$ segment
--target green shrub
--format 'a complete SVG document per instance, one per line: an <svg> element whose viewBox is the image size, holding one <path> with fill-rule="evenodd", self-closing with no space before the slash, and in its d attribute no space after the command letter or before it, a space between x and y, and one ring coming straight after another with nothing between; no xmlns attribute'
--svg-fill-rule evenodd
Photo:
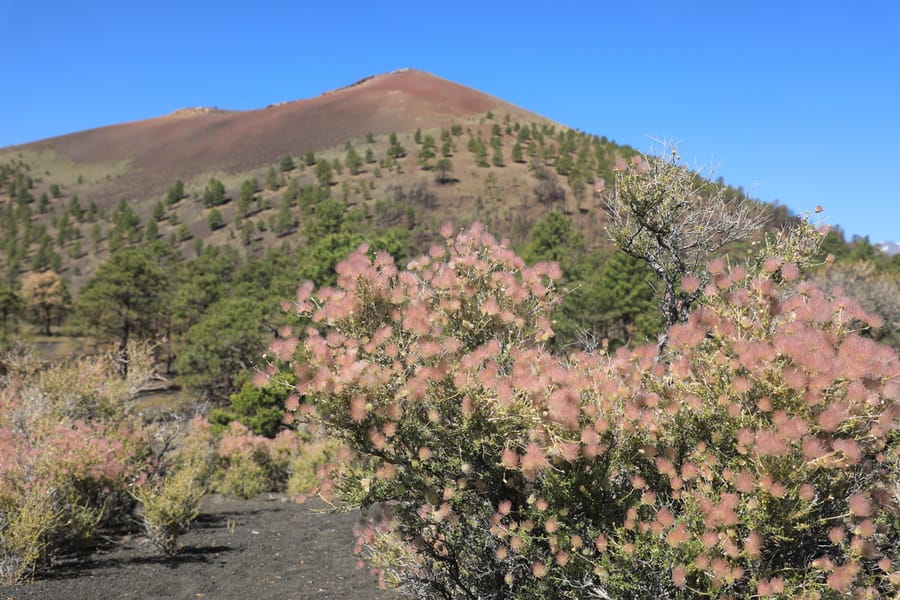
<svg viewBox="0 0 900 600"><path fill-rule="evenodd" d="M255 434L271 438L283 427L284 405L287 394L282 387L274 386L257 387L249 380L243 382L239 390L230 396L228 409L211 409L208 417L216 432L223 432L232 421L239 421Z"/></svg>
<svg viewBox="0 0 900 600"><path fill-rule="evenodd" d="M331 489L328 485L330 478L322 475L337 468L339 463L339 457L342 446L337 440L317 436L304 443L300 451L296 453L290 464L290 472L286 485L286 490L288 494L302 500L311 495L321 495L328 498L331 494ZM327 485L322 487L323 481Z"/></svg>
<svg viewBox="0 0 900 600"><path fill-rule="evenodd" d="M217 441L216 448L217 457L214 470L211 476L212 489L219 493L248 499L267 491L275 491L282 486L286 477L288 459L283 452L272 451L282 446L283 439L271 440L262 436L255 435L239 422L233 421Z"/></svg>
<svg viewBox="0 0 900 600"><path fill-rule="evenodd" d="M13 497L6 495L0 497L0 582L10 583L31 579L38 570L46 566L49 560L53 546L53 538L64 525L64 516L53 496L42 492L31 492L19 497Z"/></svg>
<svg viewBox="0 0 900 600"><path fill-rule="evenodd" d="M248 499L252 498L265 491L270 490L270 483L267 469L253 455L235 455L230 458L219 468L215 471L211 482L213 490L221 494Z"/></svg>
<svg viewBox="0 0 900 600"><path fill-rule="evenodd" d="M133 493L143 509L142 518L144 529L150 541L169 557L177 553L177 537L188 531L191 524L199 514L200 502L205 492L202 482L203 473L200 468L188 463L180 466L166 477L152 484L148 483L136 488Z"/></svg>

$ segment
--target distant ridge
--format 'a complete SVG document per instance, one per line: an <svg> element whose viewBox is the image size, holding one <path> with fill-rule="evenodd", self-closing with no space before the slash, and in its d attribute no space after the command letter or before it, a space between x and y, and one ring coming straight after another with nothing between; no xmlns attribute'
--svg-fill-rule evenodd
<svg viewBox="0 0 900 600"><path fill-rule="evenodd" d="M882 252L890 256L900 254L900 243L892 241L887 241L876 245Z"/></svg>
<svg viewBox="0 0 900 600"><path fill-rule="evenodd" d="M168 116L173 116L177 117L186 116L191 116L203 114L227 112L216 107L207 107L199 106L197 107L189 107L178 109L169 114Z"/></svg>

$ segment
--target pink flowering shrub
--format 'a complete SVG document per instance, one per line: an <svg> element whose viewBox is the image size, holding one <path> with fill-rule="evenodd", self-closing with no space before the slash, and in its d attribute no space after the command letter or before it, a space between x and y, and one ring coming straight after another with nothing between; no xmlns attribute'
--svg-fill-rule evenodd
<svg viewBox="0 0 900 600"><path fill-rule="evenodd" d="M136 381L121 380L112 362L99 358L79 360L42 369L31 368L28 361L10 360L12 367L0 386L0 580L9 581L30 577L46 564L55 550L88 541L101 524L111 524L128 519L133 504L128 488L153 468L148 461L150 445L138 422L126 416L122 403L127 397L124 391Z"/></svg>
<svg viewBox="0 0 900 600"><path fill-rule="evenodd" d="M266 492L286 492L299 498L315 492L327 492L327 487L322 488L314 475L336 458L334 443L320 438L301 434L289 429L282 430L273 438L253 434L248 428L239 422L233 421L218 439L214 440L215 456L212 466L211 478L212 488L219 493L247 498Z"/></svg>
<svg viewBox="0 0 900 600"><path fill-rule="evenodd" d="M254 434L239 422L233 420L218 442L216 448L217 458L211 481L213 490L220 493L249 499L271 488L268 465L269 465L268 438Z"/></svg>
<svg viewBox="0 0 900 600"><path fill-rule="evenodd" d="M860 336L852 327L868 318L852 300L830 297L799 279L815 234L805 225L766 249L754 264L730 268L725 260L709 266L712 278L688 322L672 326L663 356L655 346L622 349L613 356L581 353L559 356L547 350L558 267L547 263L530 267L477 225L455 237L445 228L445 242L400 271L388 255L367 256L363 247L339 266L337 287L318 290L303 284L292 307L307 323L297 337L286 331L270 350L297 379L287 418L319 425L346 445L352 459L324 472L343 501L375 509L368 524L357 529L358 550L384 581L424 598L631 598L746 597L823 598L852 593L859 597L893 597L900 589L897 427L900 416L900 366L896 353ZM275 364L267 375L279 379Z"/></svg>

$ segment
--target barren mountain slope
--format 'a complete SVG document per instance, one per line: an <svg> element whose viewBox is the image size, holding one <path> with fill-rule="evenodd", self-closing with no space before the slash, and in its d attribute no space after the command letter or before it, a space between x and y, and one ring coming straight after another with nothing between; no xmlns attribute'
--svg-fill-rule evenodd
<svg viewBox="0 0 900 600"><path fill-rule="evenodd" d="M177 178L189 180L208 171L243 172L276 162L282 157L333 147L346 141L362 139L368 131L377 134L445 125L453 120L494 110L529 122L546 120L489 95L418 70L401 70L368 78L357 83L310 99L287 102L252 111L230 111L214 109L187 109L162 117L99 128L48 139L0 151L0 156L10 152L38 153L78 164L107 163L127 164L116 177L100 183L91 195L101 200L110 195L148 196L159 194Z"/></svg>

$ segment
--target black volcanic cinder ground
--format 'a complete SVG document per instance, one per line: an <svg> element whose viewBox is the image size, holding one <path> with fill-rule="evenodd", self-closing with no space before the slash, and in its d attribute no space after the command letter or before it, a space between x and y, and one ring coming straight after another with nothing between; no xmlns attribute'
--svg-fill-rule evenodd
<svg viewBox="0 0 900 600"><path fill-rule="evenodd" d="M179 555L170 559L159 555L144 536L112 540L101 549L85 557L65 557L34 583L14 586L0 585L0 598L16 600L159 600L163 599L254 600L399 600L403 598L394 590L379 590L372 574L356 567L356 559L351 552L354 541L352 527L358 517L357 513L320 513L322 502L299 505L286 498L261 496L249 501L207 496L204 500L201 514L191 531L179 540L183 547Z"/></svg>

